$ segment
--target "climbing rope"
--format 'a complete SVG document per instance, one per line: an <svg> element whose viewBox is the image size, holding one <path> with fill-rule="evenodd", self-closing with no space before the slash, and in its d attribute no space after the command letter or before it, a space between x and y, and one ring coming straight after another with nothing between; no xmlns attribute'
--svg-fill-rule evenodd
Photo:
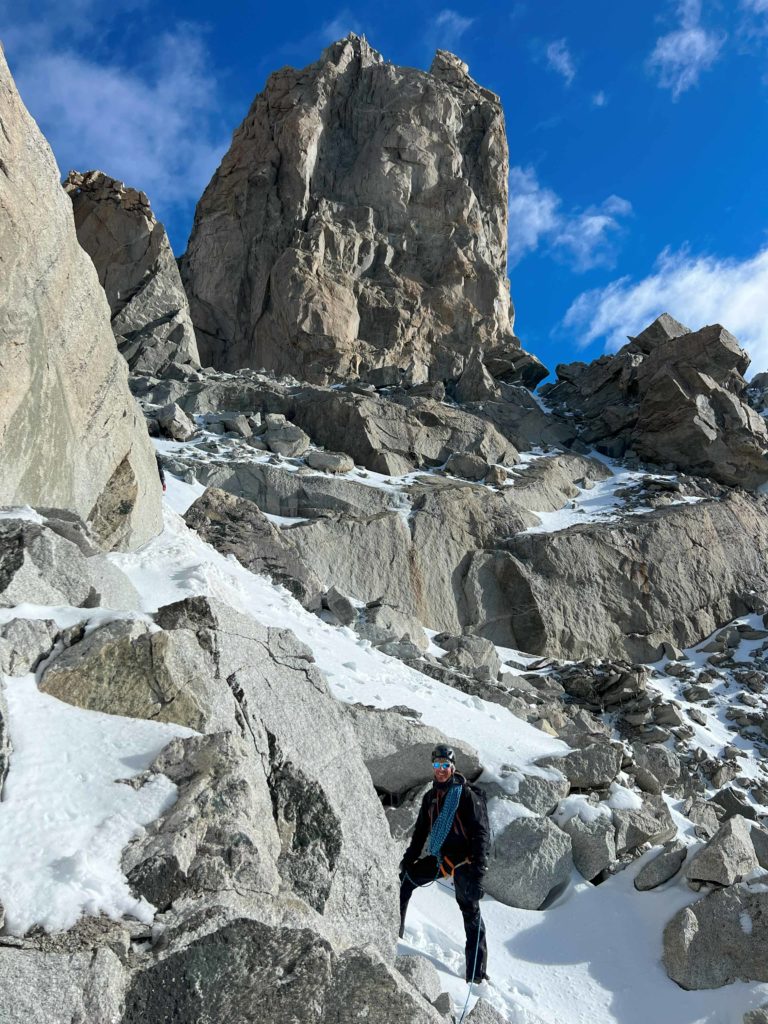
<svg viewBox="0 0 768 1024"><path fill-rule="evenodd" d="M469 1002L472 992L474 981L470 981L467 995L463 1010L459 1019L458 1024L463 1024L464 1019L467 1012ZM476 969L480 938L482 933L481 928L478 928L478 933L473 963L472 978L474 979Z"/></svg>
<svg viewBox="0 0 768 1024"><path fill-rule="evenodd" d="M430 833L428 844L428 853L440 861L440 852L451 830L462 792L462 785L457 783L448 790L440 813Z"/></svg>

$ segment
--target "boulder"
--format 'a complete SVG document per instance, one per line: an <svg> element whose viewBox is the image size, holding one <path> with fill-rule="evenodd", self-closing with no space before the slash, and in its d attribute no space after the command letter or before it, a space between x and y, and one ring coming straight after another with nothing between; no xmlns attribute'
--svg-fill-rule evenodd
<svg viewBox="0 0 768 1024"><path fill-rule="evenodd" d="M648 891L656 888L674 877L680 869L687 856L687 847L681 840L673 840L665 843L661 852L644 864L634 879L634 887L639 891Z"/></svg>
<svg viewBox="0 0 768 1024"><path fill-rule="evenodd" d="M200 898L209 893L237 889L262 893L265 897L277 895L281 880L281 839L273 808L273 794L253 743L229 732L172 740L140 781L145 786L159 773L171 779L178 788L177 800L162 818L154 822L123 853L122 867L132 888L164 913L177 900ZM315 836L306 846L307 883L299 893L309 902L321 903L330 886L325 850L329 846L328 837Z"/></svg>
<svg viewBox="0 0 768 1024"><path fill-rule="evenodd" d="M712 798L712 803L723 809L723 814L719 816L723 821L734 816L739 815L747 819L756 820L757 812L754 806L747 800L746 795L741 790L728 786L718 791Z"/></svg>
<svg viewBox="0 0 768 1024"><path fill-rule="evenodd" d="M514 820L495 837L484 886L489 894L506 905L531 910L540 909L549 895L567 884L573 867L571 839L547 818L522 817Z"/></svg>
<svg viewBox="0 0 768 1024"><path fill-rule="evenodd" d="M143 418L128 389L126 366L116 348L110 327L108 305L91 260L77 242L70 201L60 187L60 175L51 151L19 98L4 57L0 54L0 159L7 172L0 175L0 204L6 215L0 250L3 272L3 292L0 301L0 438L0 505L56 506L74 511L91 524L95 538L104 549L139 547L161 530L161 493L154 456Z"/></svg>
<svg viewBox="0 0 768 1024"><path fill-rule="evenodd" d="M173 364L195 367L200 363L187 300L165 229L155 218L146 195L96 170L83 173L71 171L63 184L72 201L78 242L91 258L110 306L113 332L119 348L131 369L161 375Z"/></svg>
<svg viewBox="0 0 768 1024"><path fill-rule="evenodd" d="M148 1021L237 1021L246 1024L266 1024L294 1020L314 1024L330 1021L352 1024L363 1016L399 1024L442 1024L442 1018L426 1000L372 950L351 948L338 953L310 927L292 926L235 915L228 920L216 920L184 936L168 952L156 954L134 972L127 990L121 1024L143 1024Z"/></svg>
<svg viewBox="0 0 768 1024"><path fill-rule="evenodd" d="M743 1024L768 1024L768 1004L763 1006L749 1011L743 1016Z"/></svg>
<svg viewBox="0 0 768 1024"><path fill-rule="evenodd" d="M93 711L181 724L194 729L203 728L205 721L205 701L212 698L206 674L211 668L209 659L204 657L193 637L184 633L153 632L145 621L120 619L98 626L47 664L39 680L39 688L60 700Z"/></svg>
<svg viewBox="0 0 768 1024"><path fill-rule="evenodd" d="M168 468L177 467L180 472L191 472L199 482L206 486L220 489L255 502L264 513L294 518L298 517L317 518L331 512L339 512L348 515L372 515L388 508L392 497L385 491L365 485L349 477L341 477L305 471L293 471L265 462L255 462L252 457L236 453L224 460L204 461L187 452L164 459Z"/></svg>
<svg viewBox="0 0 768 1024"><path fill-rule="evenodd" d="M343 453L329 452L314 450L307 453L305 461L312 469L324 472L336 474L342 474L350 472L354 469L354 461L347 455Z"/></svg>
<svg viewBox="0 0 768 1024"><path fill-rule="evenodd" d="M616 777L621 768L623 757L623 750L620 744L605 742L597 742L563 756L549 756L537 761L541 766L554 768L563 773L573 789L589 789L607 787Z"/></svg>
<svg viewBox="0 0 768 1024"><path fill-rule="evenodd" d="M768 892L751 891L745 887L733 886L710 894L679 911L664 929L664 964L668 975L684 989L692 990L718 988L738 980L768 982L768 965L764 953L768 939Z"/></svg>
<svg viewBox="0 0 768 1024"><path fill-rule="evenodd" d="M210 486L189 508L184 517L187 524L218 551L225 555L234 555L243 566L255 573L268 575L275 582L285 587L309 610L318 610L321 603L322 584L297 554L289 539L267 519L255 503Z"/></svg>
<svg viewBox="0 0 768 1024"><path fill-rule="evenodd" d="M447 744L453 747L456 757L456 769L472 782L480 774L481 768L477 753L472 747L460 740L446 736L438 730L396 712L357 704L344 706L374 786L379 792L398 797L433 780L431 751L439 744Z"/></svg>
<svg viewBox="0 0 768 1024"><path fill-rule="evenodd" d="M425 632L418 619L386 604L377 604L366 608L361 614L354 628L360 637L369 641L375 646L380 646L389 642L406 640L415 645L418 653L426 651L430 643Z"/></svg>
<svg viewBox="0 0 768 1024"><path fill-rule="evenodd" d="M460 403L498 401L501 396L501 389L489 372L484 363L481 353L475 350L470 356L466 363L463 371L453 389L454 399Z"/></svg>
<svg viewBox="0 0 768 1024"><path fill-rule="evenodd" d="M415 955L400 955L395 958L395 967L423 997L432 1003L441 994L442 988L439 974L430 960L423 956Z"/></svg>
<svg viewBox="0 0 768 1024"><path fill-rule="evenodd" d="M751 836L750 823L743 817L736 815L723 822L719 829L698 854L691 860L686 870L686 877L691 881L711 883L726 886L734 884L760 865Z"/></svg>
<svg viewBox="0 0 768 1024"><path fill-rule="evenodd" d="M719 626L748 611L750 593L768 586L768 521L765 498L732 491L721 499L668 507L617 522L579 525L554 533L517 534L506 543L507 550L476 554L466 576L474 583L486 612L474 614L475 621L487 620L479 631L496 643L533 653L571 659L609 657L640 661L658 659L665 641L682 648L691 646Z"/></svg>
<svg viewBox="0 0 768 1024"><path fill-rule="evenodd" d="M56 623L52 620L15 618L0 627L0 675L21 676L34 671L40 661L49 654L60 631Z"/></svg>
<svg viewBox="0 0 768 1024"><path fill-rule="evenodd" d="M636 766L636 775L638 784L648 792L654 792L658 793L674 785L679 781L681 773L680 761L675 752L666 747L656 744L647 744L636 742L632 744L632 751ZM647 788L650 784L654 788Z"/></svg>
<svg viewBox="0 0 768 1024"><path fill-rule="evenodd" d="M411 382L457 377L473 348L491 345L518 355L522 370L527 362L514 335L506 272L508 152L499 98L476 84L458 58L439 50L428 73L389 64L361 38L352 35L326 48L319 61L302 70L284 68L269 77L264 92L258 95L199 204L182 269L203 360L228 371L244 366L263 367L311 381L364 377L377 368L401 368Z"/></svg>
<svg viewBox="0 0 768 1024"><path fill-rule="evenodd" d="M478 456L465 453L457 453L451 455L446 462L445 469L447 473L473 481L482 481L487 475L491 468L486 461Z"/></svg>
<svg viewBox="0 0 768 1024"><path fill-rule="evenodd" d="M509 1024L509 1020L497 1011L491 1004L481 997L477 1001L467 1016L466 1019L467 1024ZM536 1023L526 1012L526 1016L530 1020L532 1024Z"/></svg>
<svg viewBox="0 0 768 1024"><path fill-rule="evenodd" d="M570 786L569 782L556 771L551 777L529 774L524 774L520 779L514 794L514 800L538 815L548 815L553 812L559 801L569 794Z"/></svg>
<svg viewBox="0 0 768 1024"><path fill-rule="evenodd" d="M156 418L162 432L171 439L182 442L189 440L197 431L196 423L175 403L170 403L156 412Z"/></svg>
<svg viewBox="0 0 768 1024"><path fill-rule="evenodd" d="M677 829L668 807L662 797L650 795L643 798L642 807L637 809L615 809L613 814L616 831L616 846L617 854L631 852L646 843L659 844L675 838L677 834Z"/></svg>
<svg viewBox="0 0 768 1024"><path fill-rule="evenodd" d="M433 639L437 646L443 648L446 652L440 659L442 663L459 671L479 676L490 681L496 681L501 668L501 662L494 645L484 638L468 634L457 636L439 634Z"/></svg>
<svg viewBox="0 0 768 1024"><path fill-rule="evenodd" d="M660 465L673 464L679 468L729 485L755 489L768 480L768 430L762 417L748 405L744 377L750 359L732 335L718 324L693 332L665 314L614 355L603 356L590 364L579 363L557 366L558 382L541 389L547 403L579 419L582 440L618 457L630 448L640 459Z"/></svg>
<svg viewBox="0 0 768 1024"><path fill-rule="evenodd" d="M573 862L575 867L586 880L591 881L608 868L616 861L615 829L610 815L597 814L586 822L577 814L559 826L571 838Z"/></svg>
<svg viewBox="0 0 768 1024"><path fill-rule="evenodd" d="M130 934L113 926L95 942L80 937L87 930L78 925L74 930L53 937L45 935L21 939L3 938L0 942L0 984L3 994L2 1024L29 1024L36 1021L121 1021L124 993L130 975L121 959L130 945Z"/></svg>
<svg viewBox="0 0 768 1024"><path fill-rule="evenodd" d="M358 612L352 600L335 587L331 587L323 596L323 603L335 617L341 625L348 626L352 625L357 619Z"/></svg>
<svg viewBox="0 0 768 1024"><path fill-rule="evenodd" d="M283 414L267 414L266 421L266 431L261 435L261 439L265 442L270 451L286 457L301 457L307 450L310 443L310 438L297 424L288 422Z"/></svg>
<svg viewBox="0 0 768 1024"><path fill-rule="evenodd" d="M63 538L43 524L26 520L2 518L0 522L0 607L12 607L25 603L48 605L82 605L91 593L91 582L86 558L76 543Z"/></svg>
<svg viewBox="0 0 768 1024"><path fill-rule="evenodd" d="M517 448L483 417L429 398L406 394L388 398L326 388L306 387L282 399L270 398L268 402L282 405L314 440L329 449L346 452L359 464L372 471L395 475L407 473L417 468L443 465L456 451L475 456L490 464L514 465L518 460Z"/></svg>

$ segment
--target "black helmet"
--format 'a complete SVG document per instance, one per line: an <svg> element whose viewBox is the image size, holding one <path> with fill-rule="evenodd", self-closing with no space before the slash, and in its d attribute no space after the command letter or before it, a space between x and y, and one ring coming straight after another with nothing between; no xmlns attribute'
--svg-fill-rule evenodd
<svg viewBox="0 0 768 1024"><path fill-rule="evenodd" d="M455 754L453 748L444 744L438 744L433 750L431 756L432 760L448 760L453 764L455 764Z"/></svg>

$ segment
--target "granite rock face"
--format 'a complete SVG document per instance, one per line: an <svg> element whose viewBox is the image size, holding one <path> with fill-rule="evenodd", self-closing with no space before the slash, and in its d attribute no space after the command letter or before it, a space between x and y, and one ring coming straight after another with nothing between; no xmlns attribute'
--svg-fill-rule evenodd
<svg viewBox="0 0 768 1024"><path fill-rule="evenodd" d="M664 641L679 647L689 646L730 620L749 611L750 594L765 592L768 581L765 565L768 539L763 500L733 491L721 500L677 505L613 523L580 525L552 534L521 534L511 539L504 550L476 553L467 578L478 577L476 601L486 607L473 618L488 624L477 630L497 643L555 657L622 657L634 661L651 661L661 656Z"/></svg>
<svg viewBox="0 0 768 1024"><path fill-rule="evenodd" d="M458 377L474 346L509 353L506 368L519 364L519 376L529 364L515 337L506 275L508 150L499 98L474 82L460 59L440 50L428 73L387 63L364 39L351 35L326 49L318 62L302 70L284 68L271 75L264 91L256 99L197 208L194 226L182 269L202 360L219 368L264 367L315 382L361 376L382 368L413 382Z"/></svg>
<svg viewBox="0 0 768 1024"><path fill-rule="evenodd" d="M571 838L546 817L524 817L512 820L495 839L484 885L488 893L506 905L531 910L538 910L551 894L567 884L573 867Z"/></svg>
<svg viewBox="0 0 768 1024"><path fill-rule="evenodd" d="M89 521L100 545L107 549L140 546L160 530L160 490L155 462L144 421L128 389L126 366L116 350L109 326L109 310L92 263L77 243L70 201L60 188L58 167L48 146L20 99L4 58L0 53L0 168L0 203L3 213L0 259L3 268L0 305L0 505L56 506L74 511Z"/></svg>
<svg viewBox="0 0 768 1024"><path fill-rule="evenodd" d="M548 404L577 418L582 427L580 439L618 457L630 450L644 461L672 465L731 486L755 489L768 479L768 431L764 419L748 403L744 375L750 358L729 332L719 325L707 326L694 333L665 313L614 355L602 356L591 364L577 363L557 366L558 381L542 390Z"/></svg>
<svg viewBox="0 0 768 1024"><path fill-rule="evenodd" d="M739 980L768 982L768 967L764 953L768 935L768 892L750 891L747 887L735 886L713 892L689 906L682 908L667 925L664 932L664 962L668 975L684 989L692 990L716 988Z"/></svg>
<svg viewBox="0 0 768 1024"><path fill-rule="evenodd" d="M188 303L165 229L155 218L146 195L95 169L84 173L70 172L63 186L72 200L78 241L91 258L107 296L112 316L112 327L118 347L132 370L161 374L171 363L199 365L199 358Z"/></svg>

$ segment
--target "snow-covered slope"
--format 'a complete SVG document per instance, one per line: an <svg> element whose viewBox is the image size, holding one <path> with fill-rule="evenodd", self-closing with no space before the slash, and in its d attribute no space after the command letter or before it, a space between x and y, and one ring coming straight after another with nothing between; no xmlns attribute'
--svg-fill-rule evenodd
<svg viewBox="0 0 768 1024"><path fill-rule="evenodd" d="M146 916L149 908L131 905L118 869L120 846L144 823L164 811L172 792L140 790L142 804L133 788L111 781L139 773L177 729L79 711L35 692L31 678L6 681L15 752L7 785L7 799L0 807L0 895L14 927L60 927L79 912ZM668 978L661 963L663 927L678 908L697 898L679 878L651 892L637 892L631 882L652 852L595 888L575 873L568 891L545 911L516 910L485 897L482 908L488 926L490 984L483 995L515 1024L741 1024L743 1012L768 1000L768 986L740 984L713 991L685 992ZM445 686L372 648L349 629L333 626L305 610L284 590L216 552L188 528L179 515L200 493L200 487L169 476L164 532L139 552L109 556L140 592L144 614L186 596L203 593L219 598L264 624L290 628L309 646L337 698L385 708L403 704L420 712L423 721L476 746L488 777L499 780L502 764L534 771L533 763L542 756L567 751L566 745L512 715L508 710ZM463 978L463 928L452 893L440 884L414 894L401 953L426 955L435 965L460 1014L468 994ZM59 837L60 860L29 855L23 865L14 846L35 831ZM707 720L696 739L722 749L722 706L703 710ZM94 615L86 609L50 609L23 607L26 617L52 617L67 623ZM14 797L34 791L40 819L22 830ZM675 801L669 801L684 840L697 842ZM70 774L74 780L56 806L52 796ZM90 902L83 895L91 886L95 896ZM95 780L77 791L83 777ZM17 613L12 609L2 612L5 620Z"/></svg>

